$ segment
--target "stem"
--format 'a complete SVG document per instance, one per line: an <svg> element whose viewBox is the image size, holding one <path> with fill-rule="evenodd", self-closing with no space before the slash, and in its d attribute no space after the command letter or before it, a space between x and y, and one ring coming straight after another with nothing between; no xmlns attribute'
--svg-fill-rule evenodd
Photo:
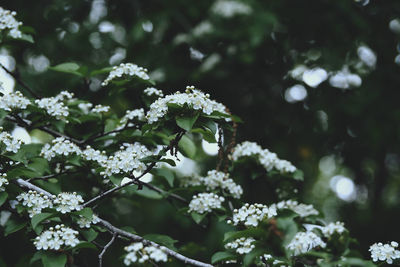
<svg viewBox="0 0 400 267"><path fill-rule="evenodd" d="M111 240L106 244L101 252L98 257L99 259L99 267L102 267L103 266L102 263L103 256L108 248L110 247L115 240L117 236L117 235L118 234L114 233Z"/></svg>
<svg viewBox="0 0 400 267"><path fill-rule="evenodd" d="M0 67L10 75L22 86L34 97L36 98L40 98L40 96L35 93L34 90L27 85L21 80L17 74L15 74L7 69L4 65L0 63Z"/></svg>

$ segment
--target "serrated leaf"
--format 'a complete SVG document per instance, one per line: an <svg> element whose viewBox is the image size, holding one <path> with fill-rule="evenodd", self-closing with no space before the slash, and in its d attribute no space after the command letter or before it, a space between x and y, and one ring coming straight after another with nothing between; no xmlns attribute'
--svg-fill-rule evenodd
<svg viewBox="0 0 400 267"><path fill-rule="evenodd" d="M157 243L160 244L164 245L164 246L174 250L177 250L174 245L174 244L178 241L166 235L158 234L149 234L144 236L143 237L143 238Z"/></svg>
<svg viewBox="0 0 400 267"><path fill-rule="evenodd" d="M35 229L38 225L39 224L44 221L58 215L55 213L41 213L34 215L31 220L32 228Z"/></svg>
<svg viewBox="0 0 400 267"><path fill-rule="evenodd" d="M0 207L4 204L7 199L8 195L7 192L0 192Z"/></svg>
<svg viewBox="0 0 400 267"><path fill-rule="evenodd" d="M229 260L236 259L237 257L238 256L230 252L224 251L221 252L217 252L214 254L213 255L211 259L211 263L214 264L218 262Z"/></svg>
<svg viewBox="0 0 400 267"><path fill-rule="evenodd" d="M64 267L67 261L67 257L66 254L63 254L54 252L46 251L46 252L42 254L42 262L44 266L45 267Z"/></svg>

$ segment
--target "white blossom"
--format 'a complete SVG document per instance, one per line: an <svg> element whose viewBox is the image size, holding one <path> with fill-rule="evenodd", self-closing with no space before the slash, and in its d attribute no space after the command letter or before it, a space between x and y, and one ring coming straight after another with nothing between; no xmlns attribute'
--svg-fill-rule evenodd
<svg viewBox="0 0 400 267"><path fill-rule="evenodd" d="M41 150L41 154L45 159L50 160L55 157L60 155L67 156L74 154L79 155L82 153L80 148L75 144L68 140L67 140L63 137L59 137L52 140L52 144L45 144Z"/></svg>
<svg viewBox="0 0 400 267"><path fill-rule="evenodd" d="M322 241L322 239L314 233L312 232L298 232L287 246L288 249L292 251L293 255L297 256L298 255L303 254L311 250L316 247L326 248L326 243Z"/></svg>
<svg viewBox="0 0 400 267"><path fill-rule="evenodd" d="M96 113L105 113L109 111L110 109L110 107L109 106L97 105L91 110L91 112Z"/></svg>
<svg viewBox="0 0 400 267"><path fill-rule="evenodd" d="M23 143L23 141L13 137L13 136L6 132L4 132L2 127L0 127L0 142L2 142L6 147L5 146L6 151L10 152L17 153Z"/></svg>
<svg viewBox="0 0 400 267"><path fill-rule="evenodd" d="M91 219L88 219L87 217L80 215L79 218L77 222L80 228L90 228L92 224L97 224L100 220L98 216L93 214Z"/></svg>
<svg viewBox="0 0 400 267"><path fill-rule="evenodd" d="M163 97L164 95L162 91L163 90L159 90L153 87L149 87L145 89L144 90L144 94L146 94L148 96L154 96L152 95L159 97Z"/></svg>
<svg viewBox="0 0 400 267"><path fill-rule="evenodd" d="M394 241L393 241L389 244L382 244L381 242L371 245L369 250L371 253L371 257L374 262L378 261L385 261L389 264L392 264L394 259L399 259L400 257L400 251L396 249L398 247L398 243Z"/></svg>
<svg viewBox="0 0 400 267"><path fill-rule="evenodd" d="M22 26L22 22L18 22L14 17L16 16L16 12L14 11L7 10L0 7L0 31L7 30L9 30L9 35L13 38L21 38L22 36L22 32L18 29L21 24Z"/></svg>
<svg viewBox="0 0 400 267"><path fill-rule="evenodd" d="M99 163L100 165L105 163L106 162L108 158L105 151L101 151L97 150L94 149L89 146L86 146L85 150L81 151L80 153L78 152L85 160L90 161L94 161Z"/></svg>
<svg viewBox="0 0 400 267"><path fill-rule="evenodd" d="M222 104L210 99L209 98L209 94L205 94L199 90L195 89L194 86L186 86L186 93L177 92L173 94L158 99L150 105L150 109L147 114L146 117L149 123L151 124L157 121L168 113L168 104L175 104L182 107L186 105L190 108L197 110L201 110L205 114L210 115L215 111L226 114L226 107ZM227 117L226 120L230 120Z"/></svg>
<svg viewBox="0 0 400 267"><path fill-rule="evenodd" d="M5 190L5 186L9 184L8 180L6 178L7 174L3 173L0 173L0 192L4 191Z"/></svg>
<svg viewBox="0 0 400 267"><path fill-rule="evenodd" d="M31 191L21 193L21 194L16 197L16 198L23 206L27 207L28 213L31 218L35 215L41 213L42 209L48 208L52 208L53 206L52 198L50 198L42 193L39 193L35 191L29 190Z"/></svg>
<svg viewBox="0 0 400 267"><path fill-rule="evenodd" d="M142 242L137 242L125 247L125 251L129 252L125 256L124 260L124 264L128 266L132 264L133 263L143 263L150 260L157 262L167 262L168 258L167 254L165 252L165 247L159 246L161 247L149 246L144 246Z"/></svg>
<svg viewBox="0 0 400 267"><path fill-rule="evenodd" d="M15 92L11 92L3 94L5 95L0 96L0 109L3 109L7 111L11 111L15 109L26 109L29 104L31 104L31 101L27 98L23 96L21 92L17 91Z"/></svg>
<svg viewBox="0 0 400 267"><path fill-rule="evenodd" d="M360 76L356 74L350 73L347 67L346 66L343 70L339 71L332 75L331 76L329 80L330 85L334 87L344 89L348 89L352 87L358 87L361 85L362 81Z"/></svg>
<svg viewBox="0 0 400 267"><path fill-rule="evenodd" d="M344 223L338 221L334 223L329 223L329 224L321 228L321 230L324 236L328 238L334 234L335 233L342 234L345 230L346 232L346 228L344 227Z"/></svg>
<svg viewBox="0 0 400 267"><path fill-rule="evenodd" d="M300 215L300 217L306 217L312 215L317 215L319 214L317 210L310 204L311 205L307 205L302 203L298 203L297 201L293 200L284 200L286 201L282 201L276 204L276 207L278 210L283 209L290 209Z"/></svg>
<svg viewBox="0 0 400 267"><path fill-rule="evenodd" d="M255 241L255 239L251 237L248 238L242 237L226 244L225 247L225 248L229 249L233 249L239 254L246 254L250 252L256 246L253 244Z"/></svg>
<svg viewBox="0 0 400 267"><path fill-rule="evenodd" d="M40 108L45 109L47 113L51 116L56 118L57 119L63 119L69 115L69 111L67 106L65 106L65 101L69 99L72 99L74 93L70 93L66 91L63 91L54 97L44 98L35 100L35 102L38 106Z"/></svg>
<svg viewBox="0 0 400 267"><path fill-rule="evenodd" d="M222 17L229 18L233 17L237 15L248 15L252 13L252 8L248 5L242 2L233 0L219 0L214 3L214 4L211 9L213 13Z"/></svg>
<svg viewBox="0 0 400 267"><path fill-rule="evenodd" d="M81 205L84 201L82 197L75 192L71 193L67 192L63 192L59 194L58 194L56 198L53 201L54 205L56 206L56 210L64 214L75 210L78 211L82 209Z"/></svg>
<svg viewBox="0 0 400 267"><path fill-rule="evenodd" d="M232 221L228 221L228 223L233 223L233 225L243 224L246 226L252 226L256 227L259 223L265 219L269 219L277 215L276 209L274 205L269 207L265 205L256 203L257 204L251 204L247 203L239 209L234 209Z"/></svg>
<svg viewBox="0 0 400 267"><path fill-rule="evenodd" d="M78 231L72 229L61 224L62 225L56 225L55 227L51 227L47 230L43 232L39 236L35 238L34 243L37 250L59 250L63 246L75 247L80 241L77 239Z"/></svg>
<svg viewBox="0 0 400 267"><path fill-rule="evenodd" d="M311 69L309 69L304 71L302 75L302 79L304 83L305 83L309 86L314 88L316 87L323 82L328 78L328 74L327 71L319 67Z"/></svg>
<svg viewBox="0 0 400 267"><path fill-rule="evenodd" d="M145 116L144 109L142 108L138 109L132 110L127 110L125 114L121 119L117 128L118 129L119 129L123 128L126 124L129 128L129 126L133 126L133 124L129 124L129 120L130 121L135 119L139 121L143 121L145 120Z"/></svg>
<svg viewBox="0 0 400 267"><path fill-rule="evenodd" d="M364 45L363 45L359 47L358 46L357 52L358 56L362 63L363 63L370 68L374 68L376 64L377 60L377 57L374 51L373 51L368 47Z"/></svg>
<svg viewBox="0 0 400 267"><path fill-rule="evenodd" d="M275 153L271 152L267 149L262 149L257 143L253 142L246 141L242 143L237 145L234 149L232 155L232 159L235 161L239 160L239 158L244 157L249 157L254 155L258 160L261 165L267 170L265 171L270 171L274 169L282 173L292 173L296 171L296 167L292 165L289 161L279 159Z"/></svg>
<svg viewBox="0 0 400 267"><path fill-rule="evenodd" d="M199 193L193 197L189 204L189 208L188 212L196 212L200 214L207 213L205 212L210 212L214 209L222 208L221 204L225 201L224 197L219 196L213 193Z"/></svg>
<svg viewBox="0 0 400 267"><path fill-rule="evenodd" d="M136 76L144 80L149 80L150 78L147 73L147 69L131 63L122 63L118 66L114 66L112 71L109 74L107 78L103 81L102 86L104 86L108 85L110 81L114 80L114 79L122 77L124 75L132 76Z"/></svg>

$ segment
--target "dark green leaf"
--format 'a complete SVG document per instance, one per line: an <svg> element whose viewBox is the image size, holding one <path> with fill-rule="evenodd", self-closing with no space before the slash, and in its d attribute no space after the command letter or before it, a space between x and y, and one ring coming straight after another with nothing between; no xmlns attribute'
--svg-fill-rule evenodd
<svg viewBox="0 0 400 267"><path fill-rule="evenodd" d="M172 188L173 186L174 178L175 178L174 174L171 170L165 169L156 169L151 172L155 174L153 175L159 176L165 178L165 179Z"/></svg>
<svg viewBox="0 0 400 267"><path fill-rule="evenodd" d="M196 223L199 224L207 215L207 213L200 214L195 212L191 212L191 216Z"/></svg>
<svg viewBox="0 0 400 267"><path fill-rule="evenodd" d="M196 154L196 146L192 140L185 135L184 135L179 142L179 144L178 146L183 155L188 157L193 159Z"/></svg>
<svg viewBox="0 0 400 267"><path fill-rule="evenodd" d="M176 250L175 246L174 245L177 241L166 235L156 234L150 234L143 236L143 238L157 243L160 244L164 245L164 246L174 250Z"/></svg>
<svg viewBox="0 0 400 267"><path fill-rule="evenodd" d="M47 251L43 254L42 255L42 262L44 266L45 267L64 267L67 261L67 256L64 254L59 253L55 252Z"/></svg>
<svg viewBox="0 0 400 267"><path fill-rule="evenodd" d="M217 252L214 254L213 255L211 259L211 263L214 264L218 262L230 260L238 258L236 257L238 256L230 252L223 251L221 252Z"/></svg>
<svg viewBox="0 0 400 267"><path fill-rule="evenodd" d="M186 115L182 116L178 116L175 118L176 120L177 125L188 132L191 130L194 124L199 116L199 113L197 113L191 116Z"/></svg>
<svg viewBox="0 0 400 267"><path fill-rule="evenodd" d="M86 207L79 211L74 212L74 214L83 216L84 217L89 220L91 220L93 217L93 212L91 208Z"/></svg>
<svg viewBox="0 0 400 267"><path fill-rule="evenodd" d="M68 63L64 63L48 68L51 70L59 72L68 73L80 76L84 76L78 71L80 68L81 67L77 64L72 62L66 62Z"/></svg>
<svg viewBox="0 0 400 267"><path fill-rule="evenodd" d="M0 192L0 207L4 204L7 199L8 195L7 192Z"/></svg>
<svg viewBox="0 0 400 267"><path fill-rule="evenodd" d="M32 228L36 229L37 225L44 221L58 215L55 213L40 213L35 215L34 215L31 220Z"/></svg>

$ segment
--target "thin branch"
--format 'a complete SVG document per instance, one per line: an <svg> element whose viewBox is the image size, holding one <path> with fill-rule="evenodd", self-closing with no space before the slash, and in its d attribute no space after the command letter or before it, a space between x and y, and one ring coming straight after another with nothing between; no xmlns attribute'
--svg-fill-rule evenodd
<svg viewBox="0 0 400 267"><path fill-rule="evenodd" d="M163 250L166 254L179 260L186 264L190 264L195 266L204 267L213 267L213 265L201 262L184 256L170 249L136 235L125 231L112 225L111 223L103 219L99 218L98 224L106 229L111 233L119 238L126 238L132 241L137 242L141 242L145 245L150 245ZM13 180L21 187L26 188L42 193L48 197L52 197L52 194L28 182L21 179L16 179L18 180Z"/></svg>
<svg viewBox="0 0 400 267"><path fill-rule="evenodd" d="M46 180L62 175L67 174L71 174L76 173L79 171L68 172L70 171L65 171L63 172L52 174L47 175L39 177L35 177L33 178L27 179L28 182L36 180Z"/></svg>
<svg viewBox="0 0 400 267"><path fill-rule="evenodd" d="M27 85L20 79L18 75L8 70L4 65L0 63L0 67L10 75L22 86L34 97L36 98L40 98L40 96L35 93L34 90Z"/></svg>
<svg viewBox="0 0 400 267"><path fill-rule="evenodd" d="M143 176L151 171L156 164L158 162L152 162L140 176L136 177L132 175L129 177L133 179L127 183L124 184L113 188L106 191L100 194L83 204L83 207L86 207L99 200L104 198L117 191L125 187L133 184L137 184L139 186L139 190L142 186L145 186L149 188L154 190L154 187L149 186L148 184L141 181L140 180ZM164 148L160 153L158 157L158 159L160 159L162 154L169 151L173 154L174 148L176 149L176 147L183 136L185 132L184 131L180 131L176 136L170 143L168 147Z"/></svg>
<svg viewBox="0 0 400 267"><path fill-rule="evenodd" d="M135 126L129 127L123 127L123 128L110 131L102 133L100 133L94 136L90 137L82 142L84 144L88 143L89 142L97 139L114 133L118 133L129 129L138 129L138 127L136 124Z"/></svg>
<svg viewBox="0 0 400 267"><path fill-rule="evenodd" d="M113 235L110 241L106 244L101 252L98 257L99 259L99 267L100 267L104 266L102 264L103 256L108 248L110 247L115 240L117 236L116 232L115 234L114 232Z"/></svg>

